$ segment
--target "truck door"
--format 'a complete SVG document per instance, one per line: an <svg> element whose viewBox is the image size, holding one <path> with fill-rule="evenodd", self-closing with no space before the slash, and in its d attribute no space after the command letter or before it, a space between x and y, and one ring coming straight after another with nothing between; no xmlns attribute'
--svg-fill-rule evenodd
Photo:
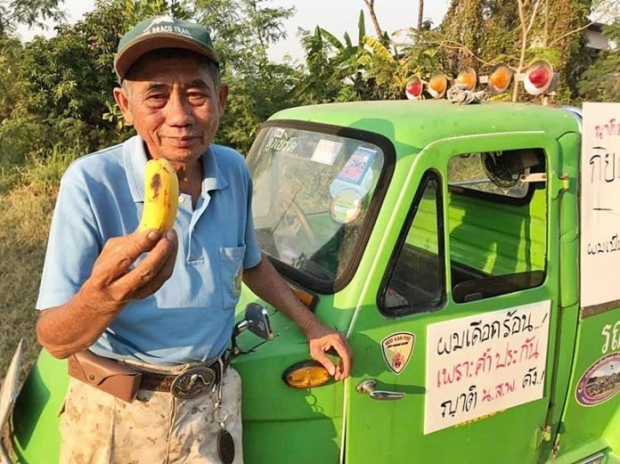
<svg viewBox="0 0 620 464"><path fill-rule="evenodd" d="M423 151L410 167L410 184L403 186L395 203L382 210L379 221L385 220L379 249L372 250L372 269L382 270L369 276L368 295L363 295L348 336L357 358L347 392L345 463L536 463L550 400L556 333L557 243L549 238L556 232L555 193L560 181L546 175L558 147L538 133L466 138L437 143ZM397 211L408 211L403 223L396 218ZM390 220L383 216L388 208L392 212Z"/></svg>

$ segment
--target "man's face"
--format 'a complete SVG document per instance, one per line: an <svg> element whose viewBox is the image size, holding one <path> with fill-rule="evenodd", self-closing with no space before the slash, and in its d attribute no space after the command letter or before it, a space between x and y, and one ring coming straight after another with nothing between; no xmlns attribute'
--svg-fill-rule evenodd
<svg viewBox="0 0 620 464"><path fill-rule="evenodd" d="M226 85L218 85L205 67L200 65L196 56L170 59L150 58L141 61L131 75L126 88L114 90L114 96L127 122L133 125L146 144L151 158L165 158L173 162L190 163L198 159L211 143L217 130L220 118L224 112L228 89Z"/></svg>

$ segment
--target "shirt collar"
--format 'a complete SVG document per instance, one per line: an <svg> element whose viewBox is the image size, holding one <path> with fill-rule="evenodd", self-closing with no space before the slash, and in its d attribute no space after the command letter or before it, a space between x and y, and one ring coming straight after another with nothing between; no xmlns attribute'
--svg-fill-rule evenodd
<svg viewBox="0 0 620 464"><path fill-rule="evenodd" d="M134 136L126 141L123 145L123 155L127 178L132 197L135 202L144 202L144 177L148 158L143 140L138 136ZM203 167L202 195L205 196L209 191L225 189L228 185L228 182L223 176L220 169L213 149L210 146L202 156Z"/></svg>
<svg viewBox="0 0 620 464"><path fill-rule="evenodd" d="M203 171L202 194L204 197L209 191L218 190L222 190L228 186L228 182L223 175L219 167L215 153L211 145L202 156L203 164Z"/></svg>

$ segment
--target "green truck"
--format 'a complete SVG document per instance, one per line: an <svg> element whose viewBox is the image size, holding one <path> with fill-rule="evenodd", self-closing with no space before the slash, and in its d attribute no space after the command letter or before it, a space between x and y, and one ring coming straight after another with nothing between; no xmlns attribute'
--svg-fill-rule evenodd
<svg viewBox="0 0 620 464"><path fill-rule="evenodd" d="M247 158L254 180L254 221L260 245L303 302L325 322L346 334L356 356L351 377L337 384L309 357L306 339L290 320L244 288L239 305L238 322L231 345L233 364L243 379L244 455L247 464L310 463L384 464L405 463L573 463L620 464L620 285L616 282L620 265L620 158L620 104L585 104L581 109L487 101L463 106L444 100L400 101L331 104L293 108L274 115L261 128ZM66 365L43 351L19 392L13 375L4 382L3 416L7 418L5 453L18 463L45 464L57 462L59 442L57 418L67 383Z"/></svg>

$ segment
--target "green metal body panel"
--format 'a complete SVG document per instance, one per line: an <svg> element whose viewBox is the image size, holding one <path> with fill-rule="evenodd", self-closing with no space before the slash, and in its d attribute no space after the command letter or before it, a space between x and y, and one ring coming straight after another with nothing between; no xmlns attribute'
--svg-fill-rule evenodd
<svg viewBox="0 0 620 464"><path fill-rule="evenodd" d="M242 350L254 352L236 358L233 364L243 378L244 451L247 462L279 462L284 455L300 463L337 462L341 437L341 425L343 409L343 383L334 383L312 390L296 390L286 386L282 379L282 373L290 366L309 357L303 335L291 321L279 313L271 311L272 326L278 343L270 342L266 343L251 334L244 334L239 343ZM246 288L241 301L248 302L256 300ZM266 437L288 437L274 439Z"/></svg>
<svg viewBox="0 0 620 464"><path fill-rule="evenodd" d="M616 342L614 327L620 332L620 309L614 308L585 317L579 305L579 225L578 192L580 136L576 117L556 108L504 103L461 106L441 101L364 102L293 108L272 116L271 123L316 123L378 134L391 142L396 156L392 175L356 269L339 291L318 293L315 312L327 324L347 333L357 359L350 379L307 390L290 389L281 378L288 367L308 359L307 343L297 326L265 302L276 338L268 343L247 332L237 339L242 353L232 360L243 381L244 453L247 464L310 463L386 464L417 462L458 463L574 463L603 452L602 464L620 463L620 394L587 407L578 401L578 389L584 385L585 373L604 357L620 353L620 333ZM425 417L430 330L446 322L549 301L548 344L542 398L425 434ZM389 318L378 308L382 287L414 204L419 219L404 243L433 256L446 246L443 264L448 271L455 262L490 276L543 270L545 279L537 286L471 302L455 302L451 272L445 272L446 296L438 309ZM546 155L546 182L524 204L502 204L466 196L451 196L447 183L449 161L453 156L525 148L541 149ZM23 389L12 419L13 444L23 463L52 463L58 452L57 415L67 383L65 364L42 352ZM398 374L389 369L381 345L390 335L403 332L415 335L415 342L407 366ZM428 200L415 204L423 179L435 175L444 204L439 217ZM375 401L355 388L368 378L376 380L377 389L407 394L397 401ZM261 300L244 287L238 307L238 319L247 303ZM308 216L317 231L329 231L328 216ZM439 218L445 226L438 235L434 226ZM284 274L299 288L303 284Z"/></svg>
<svg viewBox="0 0 620 464"><path fill-rule="evenodd" d="M66 373L67 369L66 362L54 358L44 349L40 354L37 361L31 370L15 405L12 424L14 440L13 446L21 462L44 463L58 462L60 446L60 435L58 429L58 421L69 379Z"/></svg>
<svg viewBox="0 0 620 464"><path fill-rule="evenodd" d="M567 457L558 462L569 462L573 453L578 454L583 447L594 444L600 448L613 450L616 458L620 460L620 415L620 395L616 395L601 403L586 406L578 401L580 389L588 387L580 384L581 377L598 360L607 355L613 355L612 340L608 343L604 333L604 327L610 327L609 335L613 337L613 327L616 327L616 337L620 337L620 308L605 313L585 318L580 321L576 342L577 350L573 367L573 374L570 382L571 386L562 420L558 442L560 449ZM620 356L616 345L617 362L620 362Z"/></svg>

